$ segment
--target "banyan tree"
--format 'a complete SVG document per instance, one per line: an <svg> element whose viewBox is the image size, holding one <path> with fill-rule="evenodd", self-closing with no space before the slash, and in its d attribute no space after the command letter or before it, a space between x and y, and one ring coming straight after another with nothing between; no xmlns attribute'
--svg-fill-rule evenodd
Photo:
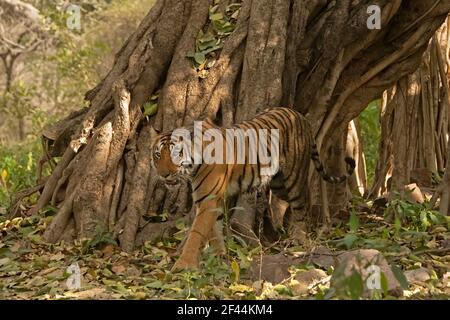
<svg viewBox="0 0 450 320"><path fill-rule="evenodd" d="M158 0L138 27L116 55L115 62L107 76L84 96L90 106L73 113L43 132L45 150L42 163L47 162L52 168L50 176L39 179L39 185L29 192L39 192L39 201L32 210L36 212L51 204L59 209L44 233L48 242L91 236L99 224L116 235L123 250L130 251L142 242L173 228L177 219L184 218L188 224L192 205L189 185L182 185L169 192L150 168L151 127L165 131L209 117L224 127L252 117L267 107L289 106L304 114L311 123L321 155L329 172L343 174L349 124L374 100L418 68L433 36L450 12L450 0L338 0ZM311 203L306 214L319 223L328 221L331 213L347 204L349 192L347 184L332 186L320 181L313 172L304 173L309 176ZM235 219L256 235L267 214L267 201L256 195L243 195L237 202L246 211ZM162 213L166 214L167 222L149 223L144 218Z"/></svg>

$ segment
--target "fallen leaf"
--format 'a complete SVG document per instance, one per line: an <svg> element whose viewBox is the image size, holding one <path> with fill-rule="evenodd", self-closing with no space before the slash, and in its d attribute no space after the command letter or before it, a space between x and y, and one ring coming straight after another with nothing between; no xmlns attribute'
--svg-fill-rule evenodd
<svg viewBox="0 0 450 320"><path fill-rule="evenodd" d="M114 265L111 269L114 273L119 274L124 274L124 273L126 269L127 268L123 265Z"/></svg>

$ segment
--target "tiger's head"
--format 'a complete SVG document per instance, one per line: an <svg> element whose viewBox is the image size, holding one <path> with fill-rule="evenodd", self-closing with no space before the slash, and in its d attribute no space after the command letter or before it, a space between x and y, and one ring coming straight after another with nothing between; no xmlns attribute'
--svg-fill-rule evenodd
<svg viewBox="0 0 450 320"><path fill-rule="evenodd" d="M190 155L190 152L184 148L183 141L172 134L172 131L160 134L153 128L151 129L152 143L151 151L152 157L152 165L156 170L157 174L162 178L166 185L175 185L179 183L179 179L190 178L194 169L193 161Z"/></svg>

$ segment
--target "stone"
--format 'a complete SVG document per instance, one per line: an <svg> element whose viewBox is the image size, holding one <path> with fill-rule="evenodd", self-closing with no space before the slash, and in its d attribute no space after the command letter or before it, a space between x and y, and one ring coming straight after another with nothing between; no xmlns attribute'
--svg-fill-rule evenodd
<svg viewBox="0 0 450 320"><path fill-rule="evenodd" d="M249 278L255 281L258 280L263 280L275 284L279 283L291 276L289 271L289 267L293 264L293 259L284 255L281 252L280 254L263 256L262 259L258 259L254 260L249 270Z"/></svg>
<svg viewBox="0 0 450 320"><path fill-rule="evenodd" d="M405 271L404 274L407 279L409 283L414 283L416 284L425 282L431 278L428 270L427 269L422 267L423 268L421 268Z"/></svg>
<svg viewBox="0 0 450 320"><path fill-rule="evenodd" d="M327 268L333 266L335 266L336 262L335 259L335 255L331 250L324 246L316 248L312 253L311 260L311 262L318 266L322 268Z"/></svg>
<svg viewBox="0 0 450 320"><path fill-rule="evenodd" d="M410 197L412 201L420 204L424 203L425 199L420 189L417 185L418 184L413 183L405 186L405 190L410 192L409 198Z"/></svg>
<svg viewBox="0 0 450 320"><path fill-rule="evenodd" d="M305 264L305 263L312 264L325 269L336 265L336 253L334 253L329 249L325 247L318 247L309 254L303 254L299 256L288 256L281 253L274 255L266 255L261 258L255 258L252 263L246 276L253 281L263 280L275 284L277 284L289 278L291 275L289 268L294 265ZM262 268L261 265L261 259L262 261Z"/></svg>
<svg viewBox="0 0 450 320"><path fill-rule="evenodd" d="M310 288L315 284L323 280L328 277L327 273L320 269L312 269L310 270L302 271L297 274L294 279L291 286L294 295L302 295L307 294Z"/></svg>
<svg viewBox="0 0 450 320"><path fill-rule="evenodd" d="M364 285L364 290L363 297L370 297L371 288L368 287L369 282L368 281L373 272L370 272L370 267L373 266L378 267L381 273L383 273L387 281L388 291L394 294L396 294L401 291L401 286L392 271L390 266L385 258L378 250L370 249L361 249L350 251L340 254L337 258L337 265L331 279L331 286L337 289L343 286L343 281L347 278L351 276L354 270L361 275Z"/></svg>

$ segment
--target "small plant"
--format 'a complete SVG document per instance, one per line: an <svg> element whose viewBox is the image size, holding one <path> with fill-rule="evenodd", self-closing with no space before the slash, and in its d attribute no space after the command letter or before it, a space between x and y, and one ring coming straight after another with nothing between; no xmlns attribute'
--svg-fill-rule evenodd
<svg viewBox="0 0 450 320"><path fill-rule="evenodd" d="M186 57L191 59L197 72L199 77L203 79L207 77L211 68L216 64L217 57L217 53L223 46L224 39L235 30L237 20L241 7L241 3L233 3L228 5L223 12L219 12L220 6L217 4L210 7L209 18L213 30L205 32L201 30L198 34L196 42L196 47L194 52L188 52Z"/></svg>
<svg viewBox="0 0 450 320"><path fill-rule="evenodd" d="M444 216L438 212L429 208L427 204L419 204L402 199L399 197L390 202L385 212L385 218L389 220L394 220L394 224L397 231L399 231L403 227L415 231L426 231L435 226L443 226L448 228L450 225L450 221L449 217Z"/></svg>
<svg viewBox="0 0 450 320"><path fill-rule="evenodd" d="M339 240L337 244L338 246L342 246L346 248L346 249L350 249L354 247L360 238L358 234L358 230L360 225L359 218L354 210L352 210L348 224L347 224L349 228L349 233L346 234L343 239Z"/></svg>
<svg viewBox="0 0 450 320"><path fill-rule="evenodd" d="M143 115L148 118L147 119L153 116L157 113L158 107L159 91L158 91L150 97L149 101L144 104L143 107L144 111Z"/></svg>
<svg viewBox="0 0 450 320"><path fill-rule="evenodd" d="M11 201L14 195L19 191L35 185L35 178L36 166L40 152L39 140L34 140L34 141L22 143L13 147L0 147L0 207L7 208L11 205Z"/></svg>
<svg viewBox="0 0 450 320"><path fill-rule="evenodd" d="M95 228L94 234L92 238L84 241L82 243L82 253L85 254L92 252L95 249L99 249L109 244L116 245L117 245L117 243L115 239L111 233L105 230L104 226L97 225Z"/></svg>

